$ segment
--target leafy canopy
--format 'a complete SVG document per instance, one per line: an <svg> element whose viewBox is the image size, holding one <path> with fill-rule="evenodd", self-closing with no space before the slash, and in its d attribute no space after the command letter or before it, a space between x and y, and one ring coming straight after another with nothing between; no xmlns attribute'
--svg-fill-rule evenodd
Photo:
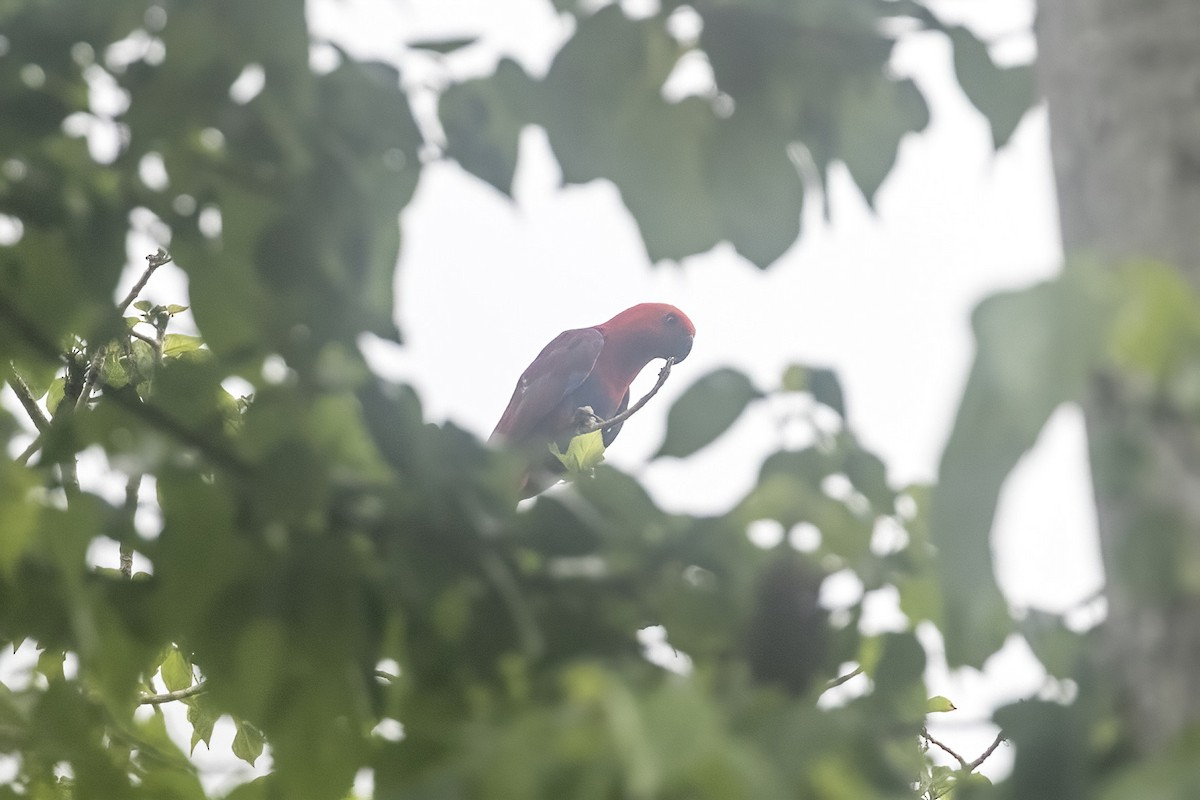
<svg viewBox="0 0 1200 800"><path fill-rule="evenodd" d="M1119 286L1085 271L986 303L975 318L980 351L936 488L892 486L883 463L855 440L835 374L801 364L762 387L733 367L698 378L674 406L658 457L688 457L723 435L751 404L764 404L807 436L766 459L755 487L726 513L705 518L663 512L635 480L608 467L518 510L516 461L452 425L425 424L416 392L373 377L357 348L363 333L398 340L391 290L400 241L397 222L429 158L449 158L505 194L511 190L521 129L542 125L568 182L612 180L638 224L651 260L682 258L724 241L763 268L797 240L802 205L841 162L869 200L888 176L903 138L928 124L928 106L915 84L886 70L899 30L939 30L952 40L959 82L1002 146L1033 99L1028 67L997 68L982 41L909 0L673 2L638 20L611 3L591 13L558 1L576 29L541 78L504 59L490 76L452 83L439 97L437 125L417 119L395 67L337 55L315 70L301 3L221 0L11 0L0 7L0 370L20 405L0 410L0 640L39 653L31 672L0 686L0 752L20 756L7 796L202 798L208 791L165 725L163 704L186 704L192 749L210 743L220 718L234 720L233 754L254 763L270 748L270 771L230 797L345 797L359 769L372 769L378 797L943 797L979 765L932 766L921 737L925 714L953 712L949 699L926 697L918 622L944 629L951 660L980 664L1015 627L992 578L987 536L999 486L1056 405L1074 398L1097 365L1146 374L1148 384L1190 397L1182 369L1196 342L1196 307L1164 267L1132 271ZM188 278L191 308L114 297L132 227L154 229L171 252L150 256L156 270L172 259ZM1027 704L1001 717L1018 742L1076 741L1063 781L1074 787L1095 719L1053 704ZM1031 617L1025 631L1045 662L1072 671L1078 640L1056 620ZM859 624L867 599L894 590L908 621L902 631L866 635ZM79 487L77 460L93 452L128 486L124 504ZM687 97L664 97L665 82L687 54L704 56L714 80ZM858 587L831 615L818 600L825 576L837 572ZM651 662L638 637L660 628L674 652L669 669ZM854 670L862 676L817 705L830 682ZM449 55L473 41L413 44ZM161 510L161 525L134 524L144 508ZM94 555L103 541L117 542L120 561ZM177 329L190 310L200 335ZM1165 328L1145 324L1166 308Z"/></svg>

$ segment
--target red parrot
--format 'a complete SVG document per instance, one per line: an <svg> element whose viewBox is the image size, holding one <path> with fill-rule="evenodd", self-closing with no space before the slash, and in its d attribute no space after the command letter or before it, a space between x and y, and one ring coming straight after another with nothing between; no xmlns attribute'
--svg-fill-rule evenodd
<svg viewBox="0 0 1200 800"><path fill-rule="evenodd" d="M675 306L658 303L645 303L631 307L598 326L563 331L547 345L521 375L511 399L489 440L525 450L535 465L545 465L548 474L526 478L522 496L532 496L556 481L564 466L547 449L551 442L564 452L576 430L576 410L587 406L604 421L628 408L632 381L653 358L672 358L677 362L684 360L692 348L695 329L689 318ZM606 447L615 439L623 423L618 423L601 432Z"/></svg>

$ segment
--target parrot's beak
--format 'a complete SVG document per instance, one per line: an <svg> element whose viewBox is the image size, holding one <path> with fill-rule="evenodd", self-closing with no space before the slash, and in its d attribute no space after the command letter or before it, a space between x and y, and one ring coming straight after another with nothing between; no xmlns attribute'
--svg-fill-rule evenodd
<svg viewBox="0 0 1200 800"><path fill-rule="evenodd" d="M694 335L688 334L681 341L676 353L672 354L675 363L685 360L688 355L691 351L693 344Z"/></svg>

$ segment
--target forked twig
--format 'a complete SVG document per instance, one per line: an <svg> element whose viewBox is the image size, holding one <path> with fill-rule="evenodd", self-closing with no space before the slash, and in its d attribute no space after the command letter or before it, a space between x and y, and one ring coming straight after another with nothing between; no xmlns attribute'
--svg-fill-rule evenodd
<svg viewBox="0 0 1200 800"><path fill-rule="evenodd" d="M600 420L590 407L583 407L576 410L576 435L582 435L609 428L617 424L622 423L645 406L647 402L655 396L665 383L675 362L674 357L668 357L660 371L655 385L646 395L624 411L607 420Z"/></svg>

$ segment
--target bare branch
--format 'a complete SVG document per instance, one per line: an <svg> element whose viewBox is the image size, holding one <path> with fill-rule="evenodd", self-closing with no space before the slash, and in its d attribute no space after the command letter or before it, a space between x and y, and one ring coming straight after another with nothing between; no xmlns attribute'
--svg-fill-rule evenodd
<svg viewBox="0 0 1200 800"><path fill-rule="evenodd" d="M862 666L859 666L850 672L844 675L838 677L827 682L824 692L844 684L855 677L865 672Z"/></svg>
<svg viewBox="0 0 1200 800"><path fill-rule="evenodd" d="M623 422L643 408L650 399L655 396L665 383L670 374L671 368L675 361L674 357L665 359L665 363L660 372L656 384L646 395L624 411L607 420L601 420L587 408L577 410L577 426L576 435L581 435L608 428Z"/></svg>
<svg viewBox="0 0 1200 800"><path fill-rule="evenodd" d="M156 347L157 343L156 339L141 333L131 328L128 333L133 337L138 339L148 344L152 347Z"/></svg>
<svg viewBox="0 0 1200 800"><path fill-rule="evenodd" d="M148 264L146 269L123 300L117 306L118 313L124 313L130 304L134 302L156 269L170 262L173 258L161 247L155 254L146 257ZM88 366L82 391L76 401L75 405L76 409L84 408L90 400L98 378L103 355L104 346L97 348Z"/></svg>
<svg viewBox="0 0 1200 800"><path fill-rule="evenodd" d="M84 383L79 395L74 405L75 409L81 409L85 407L90 400L94 388L99 376L100 370L100 366L102 362L104 349L102 347L97 349L89 362L85 375Z"/></svg>
<svg viewBox="0 0 1200 800"><path fill-rule="evenodd" d="M921 734L921 738L925 739L928 743L937 747L955 759L962 770L967 771L971 769L970 764L959 754L947 745L939 741L930 734L926 728L922 728Z"/></svg>
<svg viewBox="0 0 1200 800"><path fill-rule="evenodd" d="M999 732L991 744L977 758L970 762L947 745L930 735L927 729L923 728L920 735L928 743L937 747L955 759L958 763L961 770L967 772L972 772L985 762L1006 739L1003 731Z"/></svg>
<svg viewBox="0 0 1200 800"><path fill-rule="evenodd" d="M126 488L124 508L130 515L131 524L137 509L139 494L142 478L142 474L134 474L129 476ZM132 579L132 548L122 542L119 547L119 566L121 574L127 579Z"/></svg>
<svg viewBox="0 0 1200 800"><path fill-rule="evenodd" d="M208 685L206 680L201 680L191 686L183 689L156 695L142 694L138 700L138 705L159 705L170 702L181 700L207 691Z"/></svg>
<svg viewBox="0 0 1200 800"><path fill-rule="evenodd" d="M214 439L192 429L157 406L142 400L134 394L112 390L106 397L158 430L182 443L193 447L215 465L236 474L245 474L251 471L251 466L237 454Z"/></svg>
<svg viewBox="0 0 1200 800"><path fill-rule="evenodd" d="M155 254L145 257L148 263L146 269L124 299L118 304L117 309L119 313L123 313L136 299L155 270L171 261L172 257L164 249L160 248Z"/></svg>
<svg viewBox="0 0 1200 800"><path fill-rule="evenodd" d="M49 428L50 422L33 398L31 390L20 376L13 374L8 379L8 384L13 390L39 432L43 432Z"/></svg>
<svg viewBox="0 0 1200 800"><path fill-rule="evenodd" d="M42 446L42 435L39 433L30 444L16 459L16 463L23 466L27 464L30 459Z"/></svg>
<svg viewBox="0 0 1200 800"><path fill-rule="evenodd" d="M978 757L968 765L969 770L973 770L980 766L983 762L993 754L1000 744L1007 740L1002 730L997 735L989 747Z"/></svg>

